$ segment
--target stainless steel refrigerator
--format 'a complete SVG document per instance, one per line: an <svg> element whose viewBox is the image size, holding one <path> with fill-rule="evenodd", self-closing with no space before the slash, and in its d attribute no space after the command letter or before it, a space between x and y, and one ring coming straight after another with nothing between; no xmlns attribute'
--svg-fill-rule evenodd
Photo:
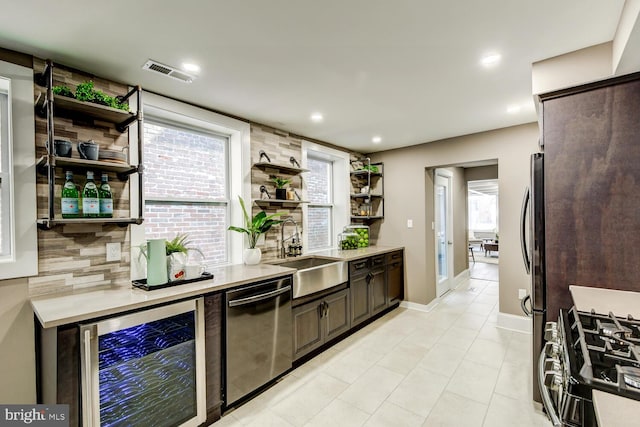
<svg viewBox="0 0 640 427"><path fill-rule="evenodd" d="M543 152L532 155L530 194L523 204L522 235L525 266L530 268L531 278L530 306L523 299L523 307L533 318L533 394L535 401L540 399L537 382L537 361L542 348L545 322L556 320L560 309L568 309L573 305L568 287L573 284L594 287L640 291L640 73L634 73L540 96L541 137L540 145Z"/></svg>

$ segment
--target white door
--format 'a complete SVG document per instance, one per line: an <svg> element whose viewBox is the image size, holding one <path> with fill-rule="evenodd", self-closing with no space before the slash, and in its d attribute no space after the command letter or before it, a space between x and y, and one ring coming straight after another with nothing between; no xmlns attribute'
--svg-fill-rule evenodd
<svg viewBox="0 0 640 427"><path fill-rule="evenodd" d="M436 257L436 291L439 298L451 289L453 281L453 245L451 197L451 173L445 170L441 170L437 169L435 175L435 184L434 189L435 201L434 205L435 209L435 223L434 227L435 231Z"/></svg>

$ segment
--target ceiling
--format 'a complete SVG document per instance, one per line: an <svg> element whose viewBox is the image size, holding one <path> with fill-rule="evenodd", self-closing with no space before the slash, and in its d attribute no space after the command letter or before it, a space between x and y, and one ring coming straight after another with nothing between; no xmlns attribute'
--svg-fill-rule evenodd
<svg viewBox="0 0 640 427"><path fill-rule="evenodd" d="M494 180L487 180L469 181L467 184L468 192L477 195L499 195L498 186L498 180L492 179Z"/></svg>
<svg viewBox="0 0 640 427"><path fill-rule="evenodd" d="M144 89L298 134L367 153L535 121L536 117L531 94L531 63L613 39L625 0L540 0L524 2L505 0L466 1L388 0L285 0L201 1L159 2L155 0L113 0L98 2L60 0L53 2L30 0L0 0L0 47L33 54L113 80L141 85ZM191 85L141 69L148 58L176 67L187 61L199 64L202 70ZM503 58L496 66L487 69L480 65L482 55L496 52ZM309 120L313 112L321 112L325 119L319 124ZM508 106L520 106L519 113L507 114ZM372 144L372 136L381 136L381 143Z"/></svg>

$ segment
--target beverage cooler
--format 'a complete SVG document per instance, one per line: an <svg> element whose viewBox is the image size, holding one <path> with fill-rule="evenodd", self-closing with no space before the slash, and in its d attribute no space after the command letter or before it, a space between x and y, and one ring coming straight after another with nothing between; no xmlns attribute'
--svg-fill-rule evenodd
<svg viewBox="0 0 640 427"><path fill-rule="evenodd" d="M121 426L150 425L157 426L198 425L206 421L204 346L204 300L200 298L87 324L80 326L81 346L82 415L83 426Z"/></svg>

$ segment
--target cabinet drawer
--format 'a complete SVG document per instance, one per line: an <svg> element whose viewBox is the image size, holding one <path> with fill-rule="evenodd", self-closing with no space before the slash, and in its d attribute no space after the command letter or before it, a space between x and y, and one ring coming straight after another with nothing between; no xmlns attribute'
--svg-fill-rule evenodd
<svg viewBox="0 0 640 427"><path fill-rule="evenodd" d="M371 266L372 270L374 268L380 267L385 265L385 255L380 255L371 258Z"/></svg>
<svg viewBox="0 0 640 427"><path fill-rule="evenodd" d="M386 258L385 260L386 264L391 264L403 260L403 251L399 250L401 251L397 251L386 254Z"/></svg>
<svg viewBox="0 0 640 427"><path fill-rule="evenodd" d="M369 272L369 259L364 259L356 261L351 261L349 264L349 276L358 276Z"/></svg>

